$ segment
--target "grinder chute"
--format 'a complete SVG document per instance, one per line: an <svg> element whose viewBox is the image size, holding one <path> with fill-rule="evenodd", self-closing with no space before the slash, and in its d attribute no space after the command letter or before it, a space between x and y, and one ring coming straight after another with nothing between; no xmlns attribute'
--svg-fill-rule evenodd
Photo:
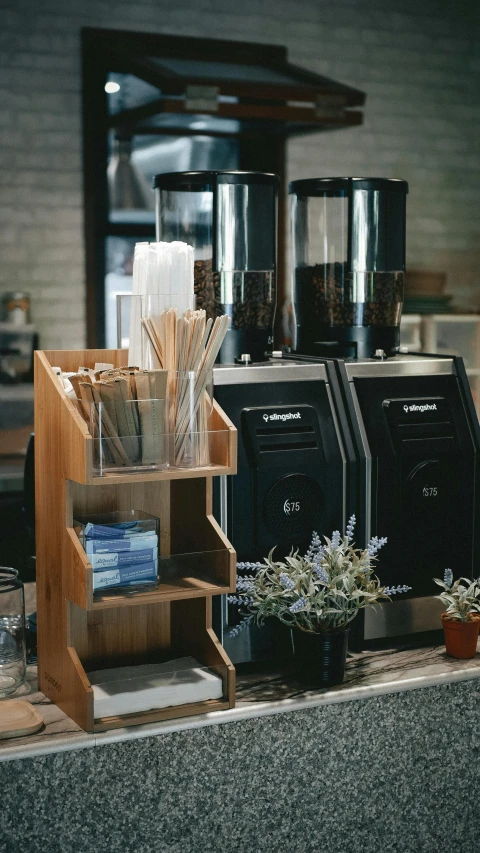
<svg viewBox="0 0 480 853"><path fill-rule="evenodd" d="M276 299L276 245L277 203L279 179L275 174L241 171L198 171L159 174L155 178L157 240L186 242L194 247L194 282L197 308L204 308L209 318L228 313L232 323L220 351L220 363L232 363L245 355L252 362L266 360L268 351L272 349L273 324Z"/></svg>
<svg viewBox="0 0 480 853"><path fill-rule="evenodd" d="M404 287L405 261L405 223L407 182L395 179L371 178L318 178L291 182L293 239L293 301L295 325L294 349L301 354L369 357L381 350L389 357L398 351Z"/></svg>

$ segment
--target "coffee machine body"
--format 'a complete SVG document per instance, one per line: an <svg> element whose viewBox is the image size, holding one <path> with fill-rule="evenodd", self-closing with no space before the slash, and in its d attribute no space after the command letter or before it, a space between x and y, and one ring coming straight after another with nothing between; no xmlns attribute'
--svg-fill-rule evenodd
<svg viewBox="0 0 480 853"><path fill-rule="evenodd" d="M440 628L441 603L434 597L438 590L433 581L449 567L456 577L478 575L479 538L478 497L480 445L478 422L462 359L400 353L400 330L405 262L406 181L383 178L319 178L291 183L293 235L293 300L296 320L295 357L333 357L358 462L354 504L357 517L356 544L365 547L371 536L387 537L388 543L379 553L378 576L388 586L411 585L410 593L363 612L352 624L351 636L356 633L358 645L392 636L421 633Z"/></svg>
<svg viewBox="0 0 480 853"><path fill-rule="evenodd" d="M330 536L332 529L342 529L350 508L346 503L346 478L354 474L355 460L344 415L337 407L340 396L332 387L337 381L333 367L320 363L303 364L281 359L250 366L218 366L214 372L215 397L238 429L238 468L236 476L221 478L214 493L214 507L217 518L236 549L239 562L262 561L275 546L275 555L281 558L297 547L302 554L308 548L313 531ZM275 652L282 654L284 649L270 628L247 627L232 639L229 632L239 621L238 609L224 601L221 613L216 614L216 628L231 659L236 663L271 657Z"/></svg>
<svg viewBox="0 0 480 853"><path fill-rule="evenodd" d="M365 545L372 535L387 536L388 542L379 555L378 574L382 583L389 585L407 584L413 588L407 595L364 612L355 627L362 643L392 636L422 633L440 628L439 616L444 606L434 597L439 591L433 581L434 577L443 578L444 570L449 567L456 576L477 576L480 552L479 491L480 430L462 358L400 354L391 359L362 359L336 362L343 399L349 414L363 488L361 492L361 525L357 531L358 544Z"/></svg>

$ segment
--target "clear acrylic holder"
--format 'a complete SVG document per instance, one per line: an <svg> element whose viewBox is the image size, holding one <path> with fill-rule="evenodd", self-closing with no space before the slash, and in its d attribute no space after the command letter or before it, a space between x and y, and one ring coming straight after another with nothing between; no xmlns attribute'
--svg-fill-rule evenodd
<svg viewBox="0 0 480 853"><path fill-rule="evenodd" d="M194 301L182 294L170 293L166 294L149 294L145 295L123 294L117 295L117 345L119 349L129 349L129 361L132 366L137 366L147 369L154 369L160 367L142 322L145 319L155 319L170 308L176 308L178 318L182 317L186 310L195 310Z"/></svg>
<svg viewBox="0 0 480 853"><path fill-rule="evenodd" d="M196 586L201 589L206 585L219 585L219 577L228 575L229 559L229 553L227 549L217 550L199 551L169 555L159 557L159 575L161 583L176 586L180 584L186 584L190 588Z"/></svg>
<svg viewBox="0 0 480 853"><path fill-rule="evenodd" d="M167 416L168 410L168 403L166 399L127 400L113 410L110 405L101 402L88 404L89 431L93 439L93 473L97 476L120 471L161 470L169 465L169 441ZM80 405L88 405L78 401Z"/></svg>
<svg viewBox="0 0 480 853"><path fill-rule="evenodd" d="M208 467L212 462L209 434L209 426L213 405L213 371L170 371L168 383L169 409L169 430L172 437L170 445L170 465L177 468Z"/></svg>
<svg viewBox="0 0 480 853"><path fill-rule="evenodd" d="M180 594L187 597L211 594L229 585L224 579L228 576L230 555L227 549L215 550L195 551L158 557L158 573L156 585L139 585L108 587L94 591L94 602L108 601L111 605L123 601L140 593L148 593L154 590L156 598L168 600Z"/></svg>
<svg viewBox="0 0 480 853"><path fill-rule="evenodd" d="M129 667L114 668L87 673L94 693L94 717L100 718L144 712L157 708L165 708L222 699L227 690L227 666L221 665L210 667L203 665L193 657L183 657L160 663L151 663Z"/></svg>
<svg viewBox="0 0 480 853"><path fill-rule="evenodd" d="M131 440L131 436L121 436L115 439L102 436L93 438L93 476L100 477L112 474L129 474L150 473L180 469L206 469L226 465L229 453L230 431L226 430L210 430L198 432L191 430L181 433L168 433L152 435L140 435L136 437L140 447L147 447L149 451L153 449L158 451L157 461L145 462L122 462L117 455L116 459L111 458L113 453L118 454L119 443L123 445Z"/></svg>
<svg viewBox="0 0 480 853"><path fill-rule="evenodd" d="M160 520L156 517L138 510L126 510L107 513L76 516L73 520L73 527L93 569L93 585L94 599L126 592L132 594L142 591L150 591L158 586L159 578L159 550Z"/></svg>
<svg viewBox="0 0 480 853"><path fill-rule="evenodd" d="M209 429L213 406L213 371L193 371L168 371L166 386L166 397L162 399L125 400L113 398L108 402L88 402L77 398L77 404L89 424L89 432L93 439L93 475L102 477L105 473L155 471L169 467L178 468L208 467L215 463L216 458L226 458L228 445L228 430L214 431ZM212 431L216 437L212 446ZM219 457L217 449L223 451Z"/></svg>
<svg viewBox="0 0 480 853"><path fill-rule="evenodd" d="M116 316L117 346L118 349L128 349L130 337L130 322L132 306L132 294L117 294L116 299Z"/></svg>
<svg viewBox="0 0 480 853"><path fill-rule="evenodd" d="M117 295L117 345L119 349L129 349L129 363L133 366L141 367L145 369L154 369L159 367L158 361L155 357L147 335L144 329L142 321L147 318L157 317L170 307L164 295L156 295L144 296L129 294L125 295Z"/></svg>

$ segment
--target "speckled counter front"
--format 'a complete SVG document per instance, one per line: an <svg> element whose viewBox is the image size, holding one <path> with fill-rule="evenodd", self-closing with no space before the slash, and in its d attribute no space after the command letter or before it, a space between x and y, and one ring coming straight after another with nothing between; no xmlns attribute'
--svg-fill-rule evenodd
<svg viewBox="0 0 480 853"><path fill-rule="evenodd" d="M270 682L249 677L241 684L239 708L200 725L194 722L150 734L141 726L134 732L96 737L89 745L80 732L78 745L31 756L19 748L17 759L0 762L1 803L0 853L127 853L328 853L437 853L444 848L451 853L477 853L480 848L479 770L480 728L480 668L476 660L452 665L450 675L440 672L441 651L422 650L435 674L408 673L401 680L396 653L381 653L370 657L370 677L377 670L377 681L364 692L356 679L335 692L301 695L290 681L289 698L283 698L290 679L270 677ZM12 741L4 757L14 758ZM358 668L364 656L351 663Z"/></svg>

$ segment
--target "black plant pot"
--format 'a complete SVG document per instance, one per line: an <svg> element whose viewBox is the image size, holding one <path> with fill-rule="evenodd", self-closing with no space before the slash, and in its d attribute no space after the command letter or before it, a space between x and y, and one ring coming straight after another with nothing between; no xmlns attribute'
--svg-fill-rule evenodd
<svg viewBox="0 0 480 853"><path fill-rule="evenodd" d="M298 680L307 686L316 687L327 687L342 683L344 678L348 640L349 628L336 632L314 633L308 633L297 628L292 628L295 673Z"/></svg>

